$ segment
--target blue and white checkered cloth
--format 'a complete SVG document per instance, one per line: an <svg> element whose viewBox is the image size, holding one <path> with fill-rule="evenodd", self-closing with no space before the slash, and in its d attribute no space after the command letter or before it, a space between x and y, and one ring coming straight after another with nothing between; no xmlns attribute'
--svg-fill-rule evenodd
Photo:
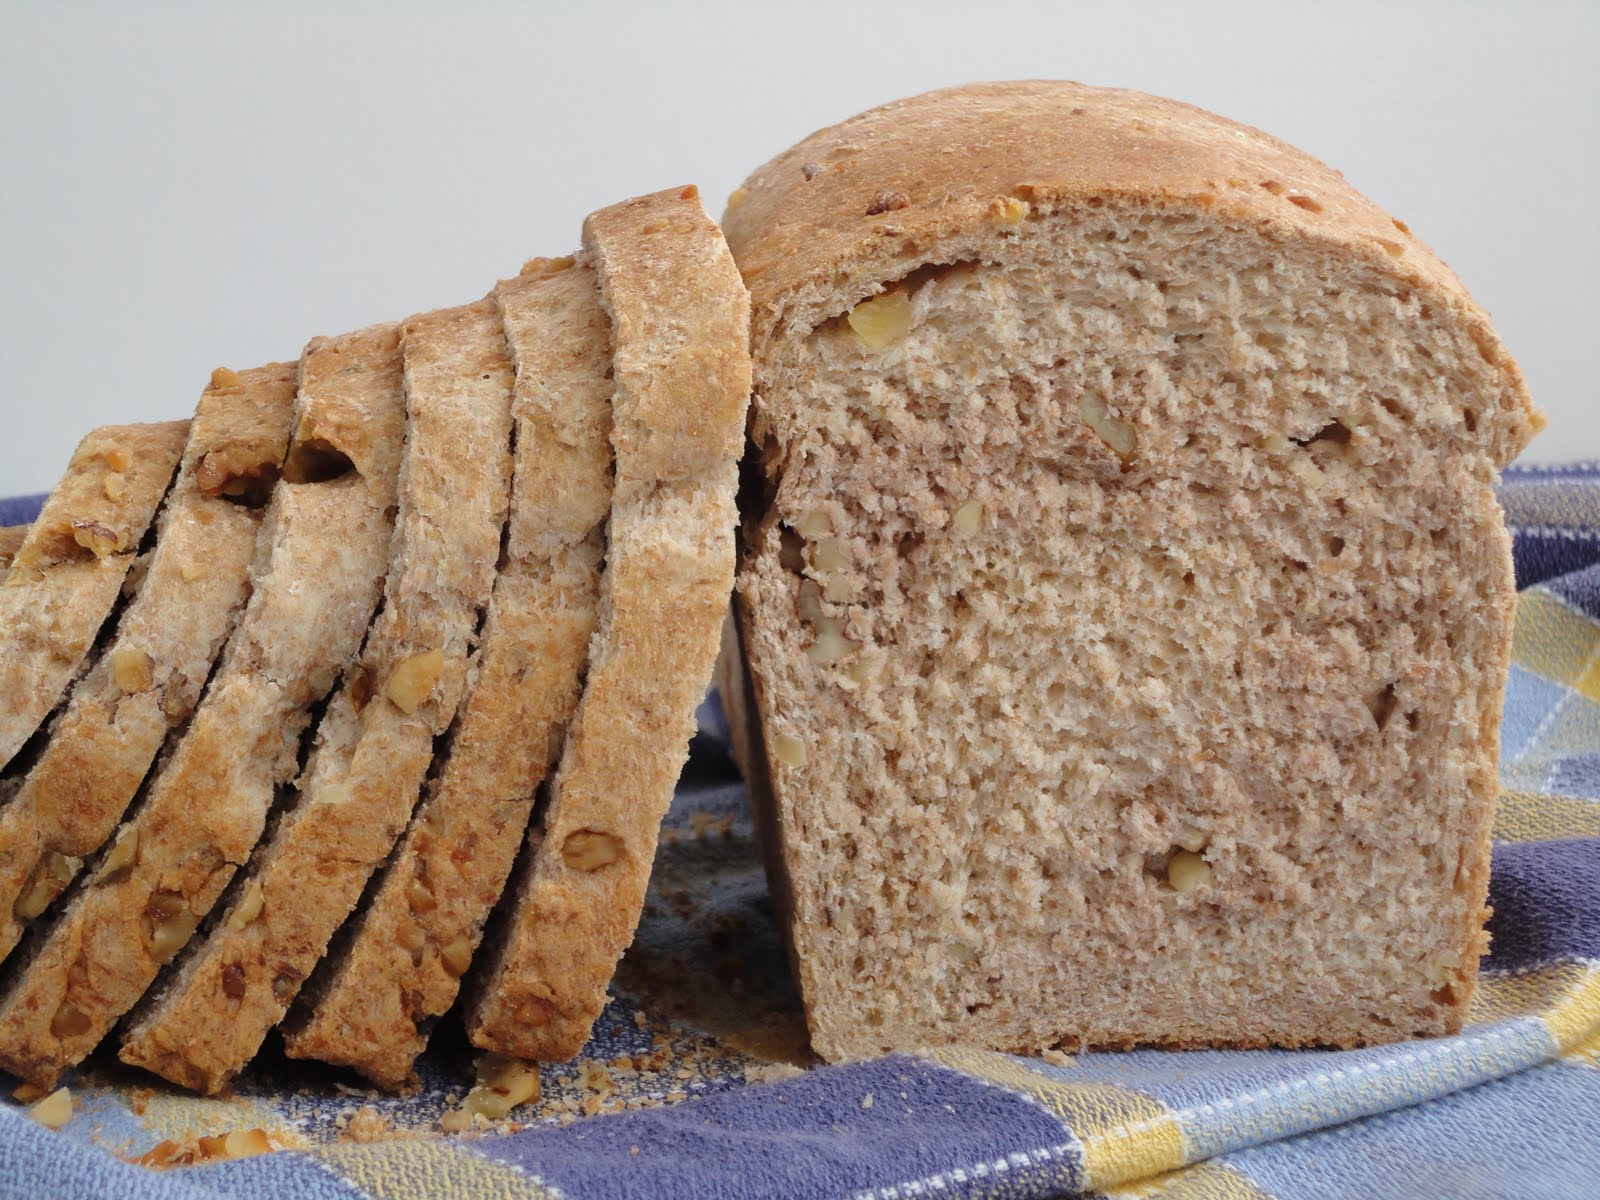
<svg viewBox="0 0 1600 1200"><path fill-rule="evenodd" d="M1350 1051L1148 1051L1084 1054L1064 1065L971 1050L802 1070L803 1032L716 710L709 706L666 831L641 932L583 1060L543 1070L543 1100L518 1112L524 1129L444 1138L437 1119L470 1084L470 1057L458 1031L442 1027L422 1065L421 1093L401 1100L351 1087L349 1079L265 1054L226 1101L192 1098L98 1058L71 1079L77 1115L57 1133L0 1104L0 1197L97 1196L304 1200L730 1196L1021 1197L1087 1194L1224 1200L1429 1197L1600 1198L1600 465L1508 471L1500 491L1513 529L1520 596L1504 727L1501 798L1491 889L1493 945L1466 1029L1457 1037ZM158 1142L258 1127L292 1148L254 1158L155 1172L129 1163ZM400 1136L373 1142L352 1139L350 1117L367 1104ZM0 525L30 519L31 508L0 505Z"/></svg>

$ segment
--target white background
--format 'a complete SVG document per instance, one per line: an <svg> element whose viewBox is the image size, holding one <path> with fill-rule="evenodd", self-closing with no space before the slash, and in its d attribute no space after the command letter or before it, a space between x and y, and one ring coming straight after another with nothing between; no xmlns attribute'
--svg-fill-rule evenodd
<svg viewBox="0 0 1600 1200"><path fill-rule="evenodd" d="M1007 77L1063 77L1165 93L1269 130L1327 160L1441 251L1490 311L1553 422L1528 455L1538 461L1600 456L1600 386L1593 374L1594 281L1600 277L1600 5L1591 0L1269 2L1028 3L1024 0L687 3L353 4L77 4L0 0L0 495L49 488L78 437L95 423L187 415L211 367L296 357L306 338L478 297L530 255L571 249L586 211L622 197L693 180L713 210L750 169L813 129L890 98L956 82Z"/></svg>

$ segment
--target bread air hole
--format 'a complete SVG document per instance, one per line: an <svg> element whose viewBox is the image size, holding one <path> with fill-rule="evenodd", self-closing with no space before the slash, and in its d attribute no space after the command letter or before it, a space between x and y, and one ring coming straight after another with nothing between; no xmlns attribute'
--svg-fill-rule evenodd
<svg viewBox="0 0 1600 1200"><path fill-rule="evenodd" d="M1330 421L1315 433L1308 437L1291 439L1295 444L1303 447L1319 442L1328 442L1338 445L1347 445L1351 439L1351 430L1341 421L1335 419Z"/></svg>
<svg viewBox="0 0 1600 1200"><path fill-rule="evenodd" d="M1397 704L1395 684L1391 683L1375 695L1367 702L1378 730L1382 731L1390 721Z"/></svg>
<svg viewBox="0 0 1600 1200"><path fill-rule="evenodd" d="M235 474L222 483L214 494L225 501L250 509L259 509L266 505L280 476L280 469L276 463L263 463Z"/></svg>
<svg viewBox="0 0 1600 1200"><path fill-rule="evenodd" d="M292 449L284 465L282 476L285 481L295 484L312 484L333 482L356 472L351 458L325 439L313 438L296 444Z"/></svg>
<svg viewBox="0 0 1600 1200"><path fill-rule="evenodd" d="M780 525L780 549L779 554L780 564L784 570L797 574L803 573L805 566L805 540L797 531L787 525Z"/></svg>

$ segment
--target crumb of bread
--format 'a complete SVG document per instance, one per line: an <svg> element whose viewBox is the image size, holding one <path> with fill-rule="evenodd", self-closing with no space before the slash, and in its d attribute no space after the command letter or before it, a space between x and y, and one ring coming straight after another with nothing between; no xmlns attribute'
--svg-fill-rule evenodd
<svg viewBox="0 0 1600 1200"><path fill-rule="evenodd" d="M372 1105L364 1105L349 1119L342 1139L361 1144L368 1144L393 1138L397 1134L389 1120Z"/></svg>

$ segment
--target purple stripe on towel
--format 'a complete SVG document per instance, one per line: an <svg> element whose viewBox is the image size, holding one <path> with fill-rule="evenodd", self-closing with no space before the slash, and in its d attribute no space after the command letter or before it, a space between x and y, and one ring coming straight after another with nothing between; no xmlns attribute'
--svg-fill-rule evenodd
<svg viewBox="0 0 1600 1200"><path fill-rule="evenodd" d="M1600 838L1574 838L1555 841L1499 844L1494 847L1489 901L1494 911L1488 926L1493 938L1490 958L1485 965L1500 970L1535 966L1562 958L1600 958Z"/></svg>

